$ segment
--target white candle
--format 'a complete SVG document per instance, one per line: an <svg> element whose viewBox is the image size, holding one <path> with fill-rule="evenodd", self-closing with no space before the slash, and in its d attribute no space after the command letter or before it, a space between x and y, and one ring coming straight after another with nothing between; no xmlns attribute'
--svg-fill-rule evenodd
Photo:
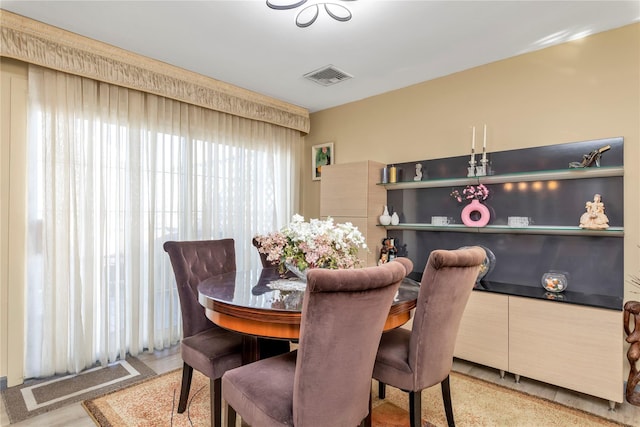
<svg viewBox="0 0 640 427"><path fill-rule="evenodd" d="M473 156L475 148L475 126L473 126L472 129L472 141L471 154L471 158L473 161Z"/></svg>
<svg viewBox="0 0 640 427"><path fill-rule="evenodd" d="M483 153L485 152L486 148L486 137L487 127L485 123L484 127L484 131L483 148Z"/></svg>
<svg viewBox="0 0 640 427"><path fill-rule="evenodd" d="M474 154L475 148L475 126L473 126L472 129L472 144L470 158L469 164L473 166L472 164L475 164L475 158Z"/></svg>

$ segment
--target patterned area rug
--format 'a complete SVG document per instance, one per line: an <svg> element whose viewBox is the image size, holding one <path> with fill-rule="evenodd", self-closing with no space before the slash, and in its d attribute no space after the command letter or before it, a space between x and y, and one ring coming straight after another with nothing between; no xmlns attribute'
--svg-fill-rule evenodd
<svg viewBox="0 0 640 427"><path fill-rule="evenodd" d="M476 426L543 427L566 427L625 426L625 425L573 408L516 390L505 387L457 372L452 372L450 377L451 391L455 423L457 427ZM426 425L447 426L440 386L438 385L422 391L422 419L430 421ZM386 387L386 401L408 411L408 394L392 387ZM377 383L373 394L377 397ZM374 398L374 407L378 398ZM409 427L408 423L400 425Z"/></svg>
<svg viewBox="0 0 640 427"><path fill-rule="evenodd" d="M594 415L458 373L452 373L451 378L452 397L456 424L460 427L469 426L563 426L621 426L619 424ZM100 427L117 426L210 426L209 411L208 379L194 370L194 374L188 408L182 415L176 413L180 389L181 370L176 370L113 393L83 402L85 408ZM383 402L374 396L372 421L375 427L409 427L407 393L387 386L387 397ZM422 392L423 425L428 427L445 426L446 422L439 385ZM374 380L372 385L377 391L377 384Z"/></svg>
<svg viewBox="0 0 640 427"><path fill-rule="evenodd" d="M143 426L170 426L174 427L189 426L210 426L209 382L208 378L199 372L194 370L187 409L183 414L177 414L177 409L180 392L182 369L178 369L124 389L82 403L84 407L96 423L100 427Z"/></svg>
<svg viewBox="0 0 640 427"><path fill-rule="evenodd" d="M12 424L66 405L99 396L117 389L121 389L156 375L154 371L134 356L122 361L115 362L107 366L90 369L76 375L62 375L40 380L29 380L20 386L12 387L2 391L2 395L9 419Z"/></svg>

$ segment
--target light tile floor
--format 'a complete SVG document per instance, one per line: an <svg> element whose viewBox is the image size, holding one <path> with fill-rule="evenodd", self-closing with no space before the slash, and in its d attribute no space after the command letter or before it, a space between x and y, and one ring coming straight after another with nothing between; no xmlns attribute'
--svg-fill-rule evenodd
<svg viewBox="0 0 640 427"><path fill-rule="evenodd" d="M599 415L606 418L634 426L640 427L640 407L624 402L616 407L616 411L610 411L607 401L525 378L521 376L520 383L516 383L513 375L508 372L502 380L497 370L459 360L455 360L454 365L454 370L467 374L511 388L516 389L589 412ZM91 427L95 425L79 402L12 425L18 427ZM182 367L182 362L179 351L179 345L166 350L140 355L140 359L158 373L164 373ZM9 425L8 419L4 405L0 398L0 426Z"/></svg>
<svg viewBox="0 0 640 427"><path fill-rule="evenodd" d="M640 427L640 406L634 406L625 401L617 405L614 411L609 410L609 404L607 400L602 399L533 380L525 377L520 377L520 382L516 384L514 375L506 373L503 380L500 376L498 370L456 359L453 366L453 370L498 384L502 386L518 390L569 406L598 415L605 418L626 424Z"/></svg>
<svg viewBox="0 0 640 427"><path fill-rule="evenodd" d="M2 399L0 399L0 426L33 427L95 427L95 423L83 408L80 402L66 406L14 424L9 424L8 416ZM154 370L156 373L161 374L182 367L182 360L180 356L179 345L168 349L151 353L146 353L136 356L142 361Z"/></svg>

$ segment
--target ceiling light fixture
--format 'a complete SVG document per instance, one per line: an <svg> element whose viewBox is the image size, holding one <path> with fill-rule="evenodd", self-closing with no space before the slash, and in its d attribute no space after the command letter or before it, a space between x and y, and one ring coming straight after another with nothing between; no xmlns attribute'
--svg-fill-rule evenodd
<svg viewBox="0 0 640 427"><path fill-rule="evenodd" d="M296 17L296 25L301 28L306 28L313 24L316 20L320 10L319 6L322 5L329 16L337 21L344 22L349 21L352 17L351 11L346 7L340 4L332 2L316 2L305 7L299 11ZM307 3L307 0L295 1L290 1L266 0L266 3L269 8L277 10L288 10L297 8ZM357 1L355 0L341 0L344 1Z"/></svg>

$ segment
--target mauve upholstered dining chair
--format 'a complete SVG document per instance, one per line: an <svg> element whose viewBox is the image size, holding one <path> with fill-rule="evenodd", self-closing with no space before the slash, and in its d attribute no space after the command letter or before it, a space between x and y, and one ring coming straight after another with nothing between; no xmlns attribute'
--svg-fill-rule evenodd
<svg viewBox="0 0 640 427"><path fill-rule="evenodd" d="M430 253L422 278L412 329L397 328L383 334L374 365L373 378L379 381L379 398L385 399L385 383L409 393L409 414L411 427L421 426L421 391L440 382L448 425L454 427L454 420L450 394L449 375L452 366L455 343L462 315L477 278L480 267L487 254L481 247L471 247L466 249L450 250L435 250Z"/></svg>
<svg viewBox="0 0 640 427"><path fill-rule="evenodd" d="M377 267L344 270L312 269L307 274L307 287L304 294L299 344L297 350L227 371L222 378L223 397L227 404L227 427L235 426L237 412L244 423L257 427L305 426L318 427L354 427L363 423L368 413L373 365L380 339L392 302L401 282L414 266L406 257L397 260Z"/></svg>
<svg viewBox="0 0 640 427"><path fill-rule="evenodd" d="M222 424L221 378L225 371L242 365L242 335L218 327L206 317L205 310L198 300L197 285L203 280L214 275L236 270L234 239L222 239L203 241L168 241L164 243L164 250L168 253L176 279L182 315L183 337L181 343L181 354L183 361L182 383L178 408L178 413L184 412L187 404L193 371L195 369L207 376L210 380L211 425L218 427Z"/></svg>

